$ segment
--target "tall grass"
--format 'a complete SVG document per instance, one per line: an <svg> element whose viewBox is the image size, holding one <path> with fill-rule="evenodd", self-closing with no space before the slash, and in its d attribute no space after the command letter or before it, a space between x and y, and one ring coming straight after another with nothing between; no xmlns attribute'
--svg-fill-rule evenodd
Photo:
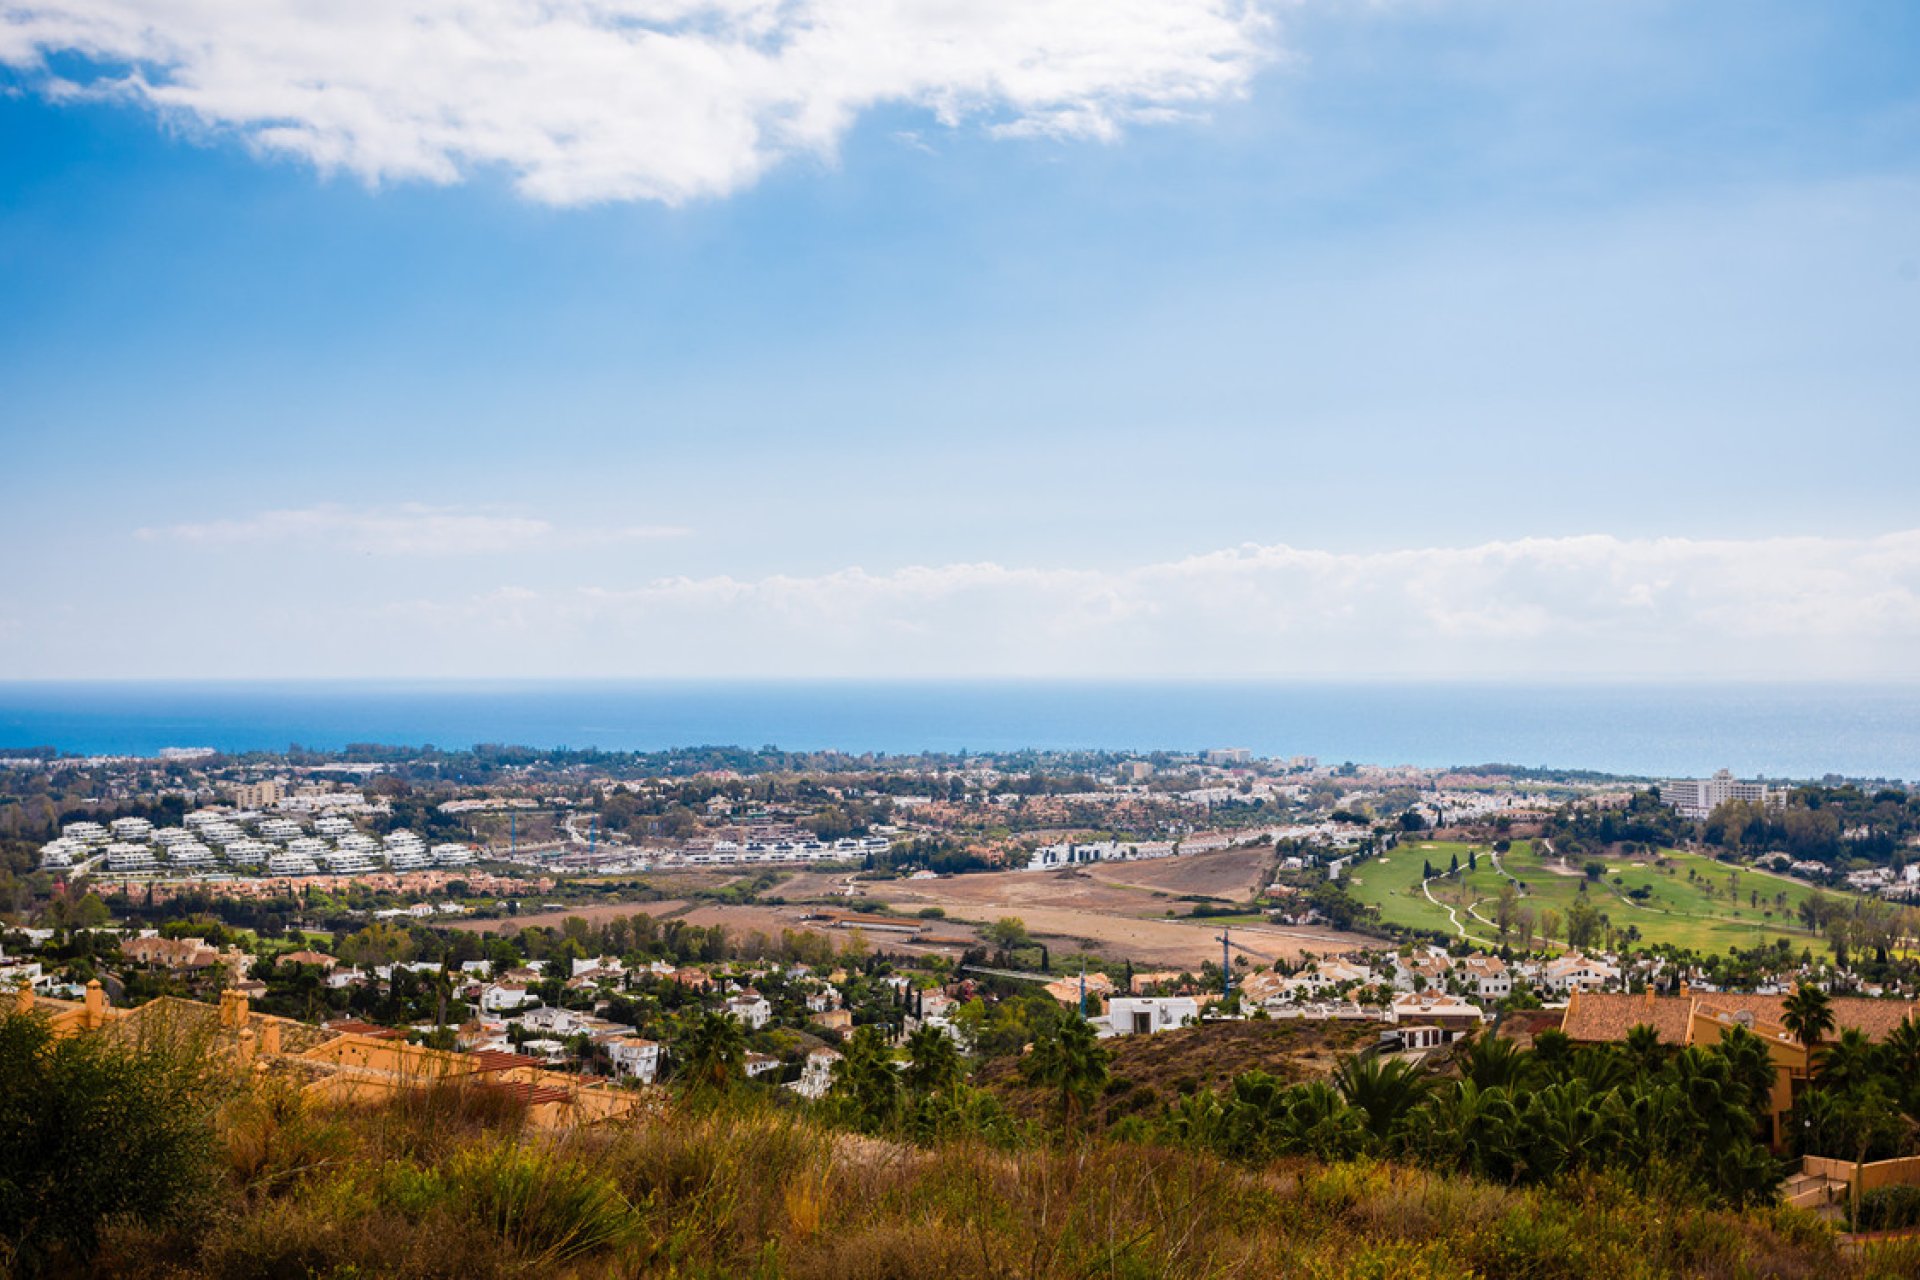
<svg viewBox="0 0 1920 1280"><path fill-rule="evenodd" d="M264 1092L222 1115L226 1172L221 1210L190 1231L161 1222L107 1233L100 1274L183 1278L629 1276L972 1280L1163 1277L1535 1277L1546 1280L1679 1276L1912 1276L1920 1253L1845 1254L1830 1229L1792 1210L1736 1212L1653 1204L1617 1177L1595 1176L1512 1189L1378 1161L1323 1163L1302 1156L1251 1167L1196 1151L1106 1139L1016 1150L962 1139L915 1147L830 1129L802 1112L748 1097L721 1106L671 1107L630 1122L559 1136L539 1134L486 1101L446 1094L373 1108L321 1107L286 1092Z"/></svg>

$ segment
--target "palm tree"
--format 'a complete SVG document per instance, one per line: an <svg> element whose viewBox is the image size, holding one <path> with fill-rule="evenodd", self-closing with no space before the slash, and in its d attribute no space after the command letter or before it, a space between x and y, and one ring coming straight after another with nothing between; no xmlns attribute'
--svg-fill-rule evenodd
<svg viewBox="0 0 1920 1280"><path fill-rule="evenodd" d="M1366 1112L1368 1130L1377 1142L1386 1143L1403 1119L1425 1098L1428 1084L1419 1067L1404 1059L1365 1058L1355 1055L1343 1060L1333 1075L1334 1086L1349 1104Z"/></svg>
<svg viewBox="0 0 1920 1280"><path fill-rule="evenodd" d="M1821 1059L1821 1074L1824 1086L1837 1091L1844 1091L1853 1086L1864 1084L1875 1074L1879 1053L1859 1028L1847 1028L1841 1032L1839 1038L1827 1048Z"/></svg>
<svg viewBox="0 0 1920 1280"><path fill-rule="evenodd" d="M1660 1042L1657 1030L1651 1025L1640 1023L1628 1028L1624 1042L1624 1049L1627 1057L1642 1075L1648 1075L1658 1070L1665 1060L1666 1052Z"/></svg>
<svg viewBox="0 0 1920 1280"><path fill-rule="evenodd" d="M1816 1056L1823 1036L1834 1029L1836 1022L1830 999L1825 990L1803 983L1783 1002L1782 1024L1807 1051L1808 1076L1814 1073Z"/></svg>
<svg viewBox="0 0 1920 1280"><path fill-rule="evenodd" d="M1494 1036L1476 1038L1468 1045L1461 1065L1464 1076L1481 1090L1495 1088L1514 1089L1530 1076L1532 1064L1527 1056L1511 1041Z"/></svg>
<svg viewBox="0 0 1920 1280"><path fill-rule="evenodd" d="M1026 1061L1025 1070L1030 1079L1058 1091L1063 1123L1069 1122L1089 1106L1108 1078L1109 1051L1100 1044L1091 1025L1083 1019L1068 1016L1056 1028L1039 1034Z"/></svg>
<svg viewBox="0 0 1920 1280"><path fill-rule="evenodd" d="M949 1088L961 1078L962 1064L952 1038L940 1027L923 1025L908 1038L907 1047L910 1061L904 1073L907 1086L917 1094L935 1093Z"/></svg>
<svg viewBox="0 0 1920 1280"><path fill-rule="evenodd" d="M1886 1066L1897 1079L1903 1082L1920 1082L1920 1022L1910 1013L1887 1036L1881 1047Z"/></svg>
<svg viewBox="0 0 1920 1280"><path fill-rule="evenodd" d="M883 1128L894 1116L899 1103L900 1074L894 1065L891 1051L878 1027L870 1025L859 1028L845 1044L842 1058L832 1066L832 1093L850 1103L861 1127L869 1132Z"/></svg>
<svg viewBox="0 0 1920 1280"><path fill-rule="evenodd" d="M696 1087L722 1090L742 1076L745 1051L745 1034L740 1023L727 1014L707 1010L682 1034L680 1050L683 1076Z"/></svg>

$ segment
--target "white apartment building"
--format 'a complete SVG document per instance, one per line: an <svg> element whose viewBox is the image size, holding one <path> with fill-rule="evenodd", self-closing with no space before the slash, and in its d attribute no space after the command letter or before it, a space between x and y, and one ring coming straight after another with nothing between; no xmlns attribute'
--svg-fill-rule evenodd
<svg viewBox="0 0 1920 1280"><path fill-rule="evenodd" d="M151 848L146 845L127 843L111 843L106 846L106 863L109 873L120 874L155 871L159 865Z"/></svg>
<svg viewBox="0 0 1920 1280"><path fill-rule="evenodd" d="M431 853L432 861L441 867L461 867L471 865L474 860L470 846L458 843L443 843L433 846Z"/></svg>
<svg viewBox="0 0 1920 1280"><path fill-rule="evenodd" d="M96 822L78 821L65 824L62 829L62 837L88 845L104 845L110 841L110 834L106 827Z"/></svg>
<svg viewBox="0 0 1920 1280"><path fill-rule="evenodd" d="M266 867L268 874L275 876L310 876L318 873L318 868L315 862L310 858L289 852L277 852L268 857Z"/></svg>
<svg viewBox="0 0 1920 1280"><path fill-rule="evenodd" d="M236 866L253 867L262 865L275 851L275 847L266 842L250 838L242 838L229 843L224 848L225 857Z"/></svg>
<svg viewBox="0 0 1920 1280"><path fill-rule="evenodd" d="M204 844L194 840L176 841L167 847L167 859L173 866L185 869L205 868L214 864L214 856L212 850Z"/></svg>
<svg viewBox="0 0 1920 1280"><path fill-rule="evenodd" d="M1763 782L1734 779L1729 770L1721 769L1708 779L1694 780L1668 780L1660 784L1660 795L1663 802L1674 808L1684 817L1692 819L1705 819L1720 805L1733 799L1774 808L1785 806L1787 793L1785 789L1772 787Z"/></svg>
<svg viewBox="0 0 1920 1280"><path fill-rule="evenodd" d="M122 817L113 819L109 825L113 839L131 843L146 843L152 839L154 832L153 824L147 819L139 817Z"/></svg>
<svg viewBox="0 0 1920 1280"><path fill-rule="evenodd" d="M84 857L84 846L62 836L42 846L39 863L44 870L61 870L71 868L77 857Z"/></svg>

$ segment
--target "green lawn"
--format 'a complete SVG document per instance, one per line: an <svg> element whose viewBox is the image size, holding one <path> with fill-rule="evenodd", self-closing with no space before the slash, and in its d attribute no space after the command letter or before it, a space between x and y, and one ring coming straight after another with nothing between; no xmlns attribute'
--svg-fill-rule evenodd
<svg viewBox="0 0 1920 1280"><path fill-rule="evenodd" d="M1799 926L1796 908L1815 890L1808 886L1747 867L1736 868L1685 851L1664 851L1664 865L1637 859L1603 859L1607 867L1599 883L1586 882L1581 860L1566 874L1554 859L1544 859L1530 842L1519 841L1500 860L1507 873L1526 886L1522 904L1536 915L1551 908L1563 921L1585 882L1590 899L1618 930L1634 925L1646 943L1664 942L1718 952L1786 938L1797 951L1806 946L1824 955L1826 944ZM1478 868L1468 871L1469 845L1411 839L1384 856L1358 864L1349 878L1353 894L1378 908L1385 924L1455 933L1446 907L1430 902L1420 889L1423 861L1443 872L1457 855L1460 874L1434 880L1432 895L1451 907L1472 938L1486 943L1497 939L1494 928L1469 914L1472 907L1490 920L1502 880L1488 848L1479 847ZM1633 901L1626 895L1643 886L1649 891L1645 900Z"/></svg>

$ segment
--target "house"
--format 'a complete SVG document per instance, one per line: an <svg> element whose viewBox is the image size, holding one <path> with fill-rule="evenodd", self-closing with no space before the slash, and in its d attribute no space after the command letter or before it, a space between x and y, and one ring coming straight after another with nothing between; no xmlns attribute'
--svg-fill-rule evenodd
<svg viewBox="0 0 1920 1280"><path fill-rule="evenodd" d="M779 1071L782 1065L780 1060L777 1056L756 1052L749 1052L744 1059L744 1074L750 1079L757 1078L766 1074Z"/></svg>
<svg viewBox="0 0 1920 1280"><path fill-rule="evenodd" d="M1380 1032L1380 1043L1383 1050L1395 1049L1406 1052L1426 1051L1443 1047L1449 1042L1450 1033L1441 1027L1428 1025L1399 1026Z"/></svg>
<svg viewBox="0 0 1920 1280"><path fill-rule="evenodd" d="M850 1010L842 1008L834 1008L815 1015L812 1020L818 1026L824 1029L844 1033L851 1032L853 1025L853 1016Z"/></svg>
<svg viewBox="0 0 1920 1280"><path fill-rule="evenodd" d="M1193 997L1114 997L1109 1003L1106 1017L1094 1022L1103 1037L1133 1034L1147 1034L1174 1029L1196 1023L1199 1019L1199 1002Z"/></svg>
<svg viewBox="0 0 1920 1280"><path fill-rule="evenodd" d="M1293 988L1293 981L1285 975L1274 971L1263 971L1239 979L1235 984L1240 993L1243 1002L1261 1003L1284 994Z"/></svg>
<svg viewBox="0 0 1920 1280"><path fill-rule="evenodd" d="M771 1003L754 989L748 988L727 1000L726 1008L729 1015L742 1022L751 1030L757 1030L765 1026L772 1016Z"/></svg>
<svg viewBox="0 0 1920 1280"><path fill-rule="evenodd" d="M174 970L199 970L213 967L221 961L220 951L199 938L180 938L174 939L152 936L121 940L120 949L123 956L134 963Z"/></svg>
<svg viewBox="0 0 1920 1280"><path fill-rule="evenodd" d="M1430 955L1396 956L1394 960L1394 985L1397 990L1407 992L1444 989L1452 967L1450 959L1443 953Z"/></svg>
<svg viewBox="0 0 1920 1280"><path fill-rule="evenodd" d="M1480 1007L1464 999L1437 990L1418 993L1401 993L1393 997L1386 1020L1397 1025L1434 1025L1456 1034L1477 1029L1485 1022L1485 1015Z"/></svg>
<svg viewBox="0 0 1920 1280"><path fill-rule="evenodd" d="M1605 993L1574 989L1561 1019L1561 1030L1577 1044L1621 1043L1635 1025L1650 1026L1661 1044L1674 1047L1714 1045L1738 1026L1765 1042L1777 1076L1761 1124L1764 1137L1777 1152L1786 1148L1787 1121L1797 1094L1803 1091L1808 1074L1808 1051L1783 1026L1786 996L1701 991L1683 985L1679 995L1661 996L1648 989L1639 993ZM1919 1007L1914 1001L1835 997L1830 1002L1836 1033L1855 1028L1876 1045Z"/></svg>
<svg viewBox="0 0 1920 1280"><path fill-rule="evenodd" d="M539 1003L538 998L523 985L517 983L500 982L488 984L481 989L480 1005L483 1012L500 1013L509 1012Z"/></svg>
<svg viewBox="0 0 1920 1280"><path fill-rule="evenodd" d="M624 1035L607 1039L604 1044L616 1078L636 1081L642 1084L653 1084L659 1074L660 1046L657 1042L633 1035Z"/></svg>
<svg viewBox="0 0 1920 1280"><path fill-rule="evenodd" d="M1620 978L1619 967L1605 961L1570 952L1546 962L1540 969L1540 982L1543 988L1557 994L1565 994L1573 990L1592 991L1608 986L1618 985Z"/></svg>
<svg viewBox="0 0 1920 1280"><path fill-rule="evenodd" d="M822 1047L811 1050L804 1061L800 1077L786 1086L809 1100L817 1100L825 1096L831 1087L833 1065L841 1060L842 1055L832 1049Z"/></svg>
<svg viewBox="0 0 1920 1280"><path fill-rule="evenodd" d="M518 1019L525 1028L562 1036L569 1036L583 1031L585 1019L580 1013L557 1007L538 1007Z"/></svg>
<svg viewBox="0 0 1920 1280"><path fill-rule="evenodd" d="M332 956L310 950L298 950L282 954L277 958L278 963L313 966L325 971L331 971L339 962Z"/></svg>
<svg viewBox="0 0 1920 1280"><path fill-rule="evenodd" d="M247 996L230 989L222 994L218 1007L164 996L132 1009L112 1009L97 979L86 986L84 1003L45 1000L26 990L15 994L14 1011L43 1019L55 1036L100 1034L117 1039L176 1038L203 1051L223 1054L241 1066L277 1066L304 1096L330 1104L381 1103L442 1080L454 1080L524 1103L529 1124L541 1130L601 1122L630 1112L637 1102L631 1092L544 1068L538 1059L511 1053L463 1053L410 1044L397 1030L353 1024L325 1028L251 1012Z"/></svg>
<svg viewBox="0 0 1920 1280"><path fill-rule="evenodd" d="M1512 975L1503 960L1495 956L1474 955L1463 959L1458 966L1458 975L1474 995L1483 1000L1499 1000L1508 997L1512 991Z"/></svg>
<svg viewBox="0 0 1920 1280"><path fill-rule="evenodd" d="M1099 1001L1115 992L1116 984L1104 973L1093 972L1062 979L1045 985L1042 989L1062 1005L1079 1005L1083 992L1088 1001L1097 1007Z"/></svg>

